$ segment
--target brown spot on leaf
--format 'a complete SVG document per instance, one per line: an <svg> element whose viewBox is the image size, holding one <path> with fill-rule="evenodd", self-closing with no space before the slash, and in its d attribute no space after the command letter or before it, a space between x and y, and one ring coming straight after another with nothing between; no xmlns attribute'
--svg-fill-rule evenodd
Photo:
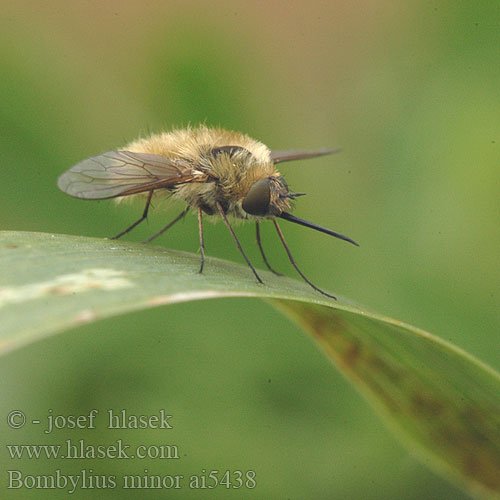
<svg viewBox="0 0 500 500"><path fill-rule="evenodd" d="M419 414L427 416L437 416L443 412L444 408L443 403L425 393L421 392L415 392L411 398L411 403L413 411L418 415Z"/></svg>
<svg viewBox="0 0 500 500"><path fill-rule="evenodd" d="M350 369L353 370L361 356L361 346L356 342L350 342L342 358L342 360L345 366Z"/></svg>

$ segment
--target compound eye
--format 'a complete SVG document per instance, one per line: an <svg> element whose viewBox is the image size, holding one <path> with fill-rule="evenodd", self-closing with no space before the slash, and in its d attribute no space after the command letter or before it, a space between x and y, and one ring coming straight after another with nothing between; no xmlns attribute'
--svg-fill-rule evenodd
<svg viewBox="0 0 500 500"><path fill-rule="evenodd" d="M263 179L254 183L248 192L242 203L242 208L249 214L259 216L267 215L269 213L270 197L270 179Z"/></svg>

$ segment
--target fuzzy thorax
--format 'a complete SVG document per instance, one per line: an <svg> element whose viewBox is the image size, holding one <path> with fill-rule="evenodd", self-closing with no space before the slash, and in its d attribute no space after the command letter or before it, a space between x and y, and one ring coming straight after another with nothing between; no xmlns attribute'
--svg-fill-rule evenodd
<svg viewBox="0 0 500 500"><path fill-rule="evenodd" d="M218 214L217 202L221 204L227 214L236 218L251 219L257 218L242 210L242 202L252 186L261 179L272 178L271 202L275 205L277 212L289 210L290 205L286 196L280 196L286 188L286 184L278 182L281 177L270 158L270 150L263 144L243 134L221 129L213 129L202 126L201 127L165 132L134 141L123 148L128 151L160 155L169 159L184 161L196 170L198 176L194 181L178 184L170 189L159 189L155 191L155 198L162 196L172 197L183 200L194 209L201 207L207 215ZM146 196L142 194L134 196Z"/></svg>

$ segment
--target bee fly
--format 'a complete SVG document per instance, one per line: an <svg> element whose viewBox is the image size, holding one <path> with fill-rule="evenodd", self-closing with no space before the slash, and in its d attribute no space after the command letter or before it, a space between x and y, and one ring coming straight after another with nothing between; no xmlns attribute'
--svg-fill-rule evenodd
<svg viewBox="0 0 500 500"><path fill-rule="evenodd" d="M278 223L277 218L305 226L357 245L352 239L292 215L291 201L305 193L290 192L286 182L274 166L281 162L315 157L336 152L328 149L312 151L271 151L263 144L239 133L202 126L156 135L132 142L122 150L111 151L83 160L59 177L58 186L62 191L76 198L96 200L138 195L147 199L141 218L111 239L120 238L146 219L153 197L162 194L185 201L187 205L169 224L144 242L148 242L159 236L185 216L191 207L198 215L201 256L200 274L204 266L203 214L220 216L231 234L236 245L259 283L263 283L241 246L230 224L228 217L255 221L257 243L265 264L273 273L278 274L269 264L262 247L259 224L262 220L271 219L292 265L305 282L321 294L336 299L312 283L300 270L294 260Z"/></svg>

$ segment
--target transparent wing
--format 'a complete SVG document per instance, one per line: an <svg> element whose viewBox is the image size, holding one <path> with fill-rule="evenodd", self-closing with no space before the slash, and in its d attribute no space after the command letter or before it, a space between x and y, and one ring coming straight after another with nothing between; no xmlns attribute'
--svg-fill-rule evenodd
<svg viewBox="0 0 500 500"><path fill-rule="evenodd" d="M317 150L312 151L302 150L293 150L275 151L271 151L271 159L275 164L280 162L311 158L330 154L335 153L340 151L340 149L332 149L324 148Z"/></svg>
<svg viewBox="0 0 500 500"><path fill-rule="evenodd" d="M191 181L196 177L196 173L190 164L181 159L169 159L159 155L132 152L128 151L109 151L97 156L85 159L60 176L58 180L58 187L64 192L75 197L85 199L104 199L133 194Z"/></svg>

